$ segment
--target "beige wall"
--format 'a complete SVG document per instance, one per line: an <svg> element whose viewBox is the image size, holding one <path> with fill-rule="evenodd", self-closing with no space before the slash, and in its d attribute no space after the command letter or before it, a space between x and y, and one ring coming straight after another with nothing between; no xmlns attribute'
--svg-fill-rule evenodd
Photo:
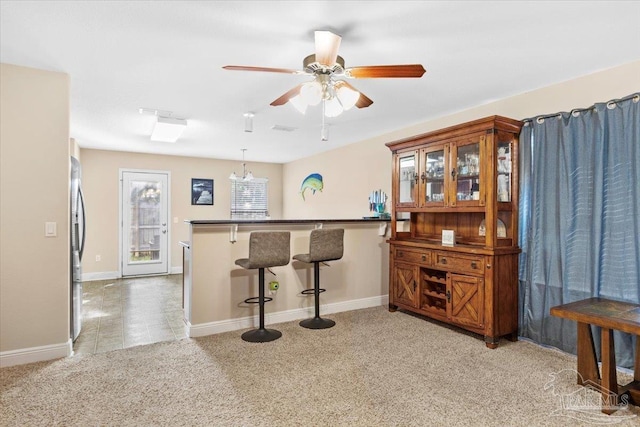
<svg viewBox="0 0 640 427"><path fill-rule="evenodd" d="M368 209L368 197L372 191L382 189L390 198L391 194L391 157L389 151L382 141L366 141L362 143L354 144L284 165L283 174L283 208L284 218L290 219L301 218L359 218L372 215ZM323 190L312 194L309 188L305 192L305 201L300 194L300 187L303 180L311 173L318 173L323 176Z"/></svg>
<svg viewBox="0 0 640 427"><path fill-rule="evenodd" d="M69 337L69 268L69 174L70 170L69 151L69 78L66 74L43 71L0 63L0 295L0 352L68 343ZM57 237L44 237L45 222L57 222Z"/></svg>
<svg viewBox="0 0 640 427"><path fill-rule="evenodd" d="M119 272L118 223L119 174L120 169L140 169L170 172L171 187L170 228L171 237L170 246L171 254L170 267L182 268L182 252L178 244L179 240L189 240L188 227L184 222L185 219L228 219L230 214L230 182L228 178L232 171L242 172L241 162L234 161L187 157L142 154L86 149L81 149L81 158L87 219L87 231L85 251L82 263L83 274L114 272ZM269 177L269 210L273 218L280 218L282 214L282 165L250 162L248 167L256 177ZM191 178L207 178L214 179L214 206L192 206L190 200ZM101 261L96 262L96 255L101 255Z"/></svg>
<svg viewBox="0 0 640 427"><path fill-rule="evenodd" d="M423 122L418 125L286 164L283 170L283 214L285 218L342 218L359 217L368 214L367 196L372 190L381 189L390 194L391 180L391 154L384 143L491 115L501 115L517 119L522 119L541 114L549 114L581 107L588 107L595 103L625 96L640 90L640 60L632 63L533 91L453 114L446 114L439 118ZM324 177L324 191L313 196L307 189L305 202L298 193L302 181L309 173L318 172Z"/></svg>

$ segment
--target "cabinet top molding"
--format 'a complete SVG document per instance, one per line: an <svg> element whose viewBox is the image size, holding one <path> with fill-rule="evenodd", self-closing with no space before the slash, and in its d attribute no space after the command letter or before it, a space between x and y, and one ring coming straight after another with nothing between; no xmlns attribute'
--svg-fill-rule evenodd
<svg viewBox="0 0 640 427"><path fill-rule="evenodd" d="M438 141L466 135L477 132L492 130L500 130L519 133L523 125L522 121L517 120L501 116L496 115L448 127L417 135L386 143L385 145L394 152L426 143L430 143Z"/></svg>

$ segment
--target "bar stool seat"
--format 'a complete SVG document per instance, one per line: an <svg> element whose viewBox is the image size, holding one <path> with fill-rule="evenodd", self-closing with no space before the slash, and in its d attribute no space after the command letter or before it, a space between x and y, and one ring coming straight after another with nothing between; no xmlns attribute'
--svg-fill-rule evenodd
<svg viewBox="0 0 640 427"><path fill-rule="evenodd" d="M242 339L249 342L267 342L276 340L283 335L280 331L273 329L266 329L264 323L264 307L265 303L273 299L269 297L265 297L265 284L264 269L277 266L283 266L289 264L290 250L290 232L286 231L255 231L250 233L249 246L249 257L235 260L235 264L246 269L258 269L259 273L259 296L245 299L244 303L259 304L259 328L248 331L241 335Z"/></svg>
<svg viewBox="0 0 640 427"><path fill-rule="evenodd" d="M310 236L309 254L297 254L293 256L293 259L306 263L314 263L314 288L306 289L301 292L306 295L314 294L315 317L301 321L300 325L306 328L313 329L323 329L335 326L335 321L328 319L324 319L320 317L319 298L320 293L325 292L327 289L320 288L319 265L326 262L341 259L343 256L344 229L316 229L311 231Z"/></svg>

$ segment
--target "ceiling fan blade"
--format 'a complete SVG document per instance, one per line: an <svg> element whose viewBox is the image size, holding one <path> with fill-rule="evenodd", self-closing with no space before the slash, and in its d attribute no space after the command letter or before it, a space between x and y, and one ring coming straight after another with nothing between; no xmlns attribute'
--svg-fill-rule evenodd
<svg viewBox="0 0 640 427"><path fill-rule="evenodd" d="M279 73L294 74L298 74L302 73L298 70L296 70L281 68L255 67L251 66L242 66L228 65L221 68L228 70L251 71L270 72Z"/></svg>
<svg viewBox="0 0 640 427"><path fill-rule="evenodd" d="M340 80L335 82L335 88L338 89L342 86L345 86L354 91L359 93L359 97L355 105L358 108L365 108L371 105L373 101L357 89L344 80Z"/></svg>
<svg viewBox="0 0 640 427"><path fill-rule="evenodd" d="M300 84L295 87L284 94L275 100L269 105L273 106L276 106L283 105L289 101L292 98L299 94L300 90L303 85L304 84Z"/></svg>
<svg viewBox="0 0 640 427"><path fill-rule="evenodd" d="M348 68L345 72L345 76L353 78L419 78L426 72L423 66L419 64L408 64L406 65L389 65L367 66Z"/></svg>
<svg viewBox="0 0 640 427"><path fill-rule="evenodd" d="M333 66L336 62L338 54L338 50L341 42L341 37L329 31L315 31L315 60L321 64L329 67Z"/></svg>
<svg viewBox="0 0 640 427"><path fill-rule="evenodd" d="M356 103L355 106L358 108L364 108L369 107L372 103L373 105L373 101L361 92L360 93L360 97Z"/></svg>

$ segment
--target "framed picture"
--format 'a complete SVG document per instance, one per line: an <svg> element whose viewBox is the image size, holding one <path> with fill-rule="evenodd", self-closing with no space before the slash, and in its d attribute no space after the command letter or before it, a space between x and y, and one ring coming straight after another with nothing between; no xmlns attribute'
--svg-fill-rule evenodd
<svg viewBox="0 0 640 427"><path fill-rule="evenodd" d="M214 205L214 179L208 179L192 178L191 183L191 205Z"/></svg>

